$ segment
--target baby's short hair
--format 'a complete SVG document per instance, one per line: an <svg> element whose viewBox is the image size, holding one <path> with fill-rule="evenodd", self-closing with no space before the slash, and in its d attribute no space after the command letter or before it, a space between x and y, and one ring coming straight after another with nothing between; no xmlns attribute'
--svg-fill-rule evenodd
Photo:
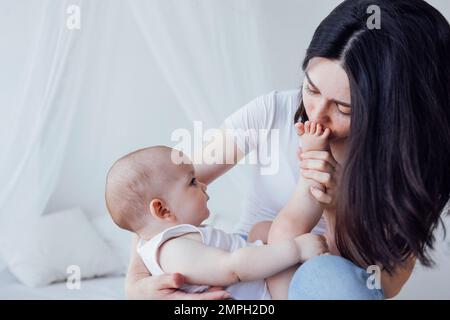
<svg viewBox="0 0 450 320"><path fill-rule="evenodd" d="M144 226L148 221L149 217L149 205L152 199L157 198L164 198L164 194L165 186L168 182L164 174L164 165L170 166L171 162L171 153L173 149L165 146L156 146L142 149L135 151L124 156L115 162L109 170L106 181L105 194L106 205L113 220L118 226L124 229L135 232Z"/></svg>

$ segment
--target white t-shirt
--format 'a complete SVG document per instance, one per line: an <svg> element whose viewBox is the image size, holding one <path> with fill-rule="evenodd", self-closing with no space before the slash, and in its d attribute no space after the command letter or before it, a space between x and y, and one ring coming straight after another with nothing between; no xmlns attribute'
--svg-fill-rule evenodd
<svg viewBox="0 0 450 320"><path fill-rule="evenodd" d="M265 220L273 220L282 207L287 203L294 189L300 173L299 162L296 154L298 146L302 146L294 126L294 116L299 104L299 89L290 91L275 91L257 98L238 110L227 118L224 123L225 129L232 130L236 138L236 142L240 150L245 153L245 150L253 151L253 154L258 154L263 161L251 166L252 170L250 187L246 195L244 211L236 232L247 235L254 223ZM323 216L313 231L313 233L324 234L326 226ZM265 162L267 157L271 162ZM252 157L247 154L247 158Z"/></svg>
<svg viewBox="0 0 450 320"><path fill-rule="evenodd" d="M208 226L203 226L197 227L187 224L182 224L166 229L148 241L141 239L138 244L137 251L147 268L153 276L164 274L164 272L160 267L158 254L160 246L167 240L189 233L196 232L200 233L203 243L207 246L219 248L226 251L232 252L240 248L248 246L258 246L263 244L260 240L253 243L247 243L239 234L230 234L218 229ZM235 300L267 300L271 299L265 280L262 279L254 281L244 281L228 286L226 289ZM181 290L191 293L199 293L207 290L210 287L206 285L184 285Z"/></svg>

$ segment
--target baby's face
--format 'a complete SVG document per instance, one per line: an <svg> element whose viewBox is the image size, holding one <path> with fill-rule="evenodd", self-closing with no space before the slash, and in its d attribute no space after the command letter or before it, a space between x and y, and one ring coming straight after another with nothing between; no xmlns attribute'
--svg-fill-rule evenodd
<svg viewBox="0 0 450 320"><path fill-rule="evenodd" d="M186 224L199 225L209 217L209 210L207 207L207 201L210 199L206 192L206 185L200 182L196 179L193 164L188 163L178 165L173 169L177 172L172 172L172 174L176 174L177 178L170 191L169 208L175 215L179 223Z"/></svg>

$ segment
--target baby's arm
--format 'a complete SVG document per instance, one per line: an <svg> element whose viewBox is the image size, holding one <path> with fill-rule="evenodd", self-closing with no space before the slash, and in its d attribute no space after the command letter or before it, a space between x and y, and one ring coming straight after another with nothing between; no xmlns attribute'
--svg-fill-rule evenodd
<svg viewBox="0 0 450 320"><path fill-rule="evenodd" d="M205 246L199 239L181 237L172 239L163 244L160 251L160 264L162 269L168 273L178 272L184 275L187 283L197 285L227 286L240 281L252 281L267 278L293 265L307 259L318 252L311 252L311 246L305 245L313 241L317 243L314 249L316 251L323 251L322 244L314 235L309 234L289 240L279 242L275 244L256 247L245 247L232 252L225 251L217 248Z"/></svg>

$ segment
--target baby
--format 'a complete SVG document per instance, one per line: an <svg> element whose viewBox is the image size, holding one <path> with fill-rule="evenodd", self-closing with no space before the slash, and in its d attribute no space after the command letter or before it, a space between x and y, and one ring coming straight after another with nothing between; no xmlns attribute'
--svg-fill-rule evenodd
<svg viewBox="0 0 450 320"><path fill-rule="evenodd" d="M108 173L105 198L110 215L118 226L135 233L140 237L137 250L147 268L154 275L177 272L184 275L188 284L180 289L189 292L203 292L211 286L224 286L233 299L270 299L271 295L266 284L265 279L306 260L327 251L325 239L321 236L308 233L294 238L265 246L261 241L248 243L239 235L226 233L220 230L200 224L210 215L206 204L209 198L206 192L206 186L196 179L193 165L187 157L178 151L165 146L156 146L135 151L116 161ZM276 289L277 284L274 280L271 285ZM183 161L172 161L176 158Z"/></svg>

